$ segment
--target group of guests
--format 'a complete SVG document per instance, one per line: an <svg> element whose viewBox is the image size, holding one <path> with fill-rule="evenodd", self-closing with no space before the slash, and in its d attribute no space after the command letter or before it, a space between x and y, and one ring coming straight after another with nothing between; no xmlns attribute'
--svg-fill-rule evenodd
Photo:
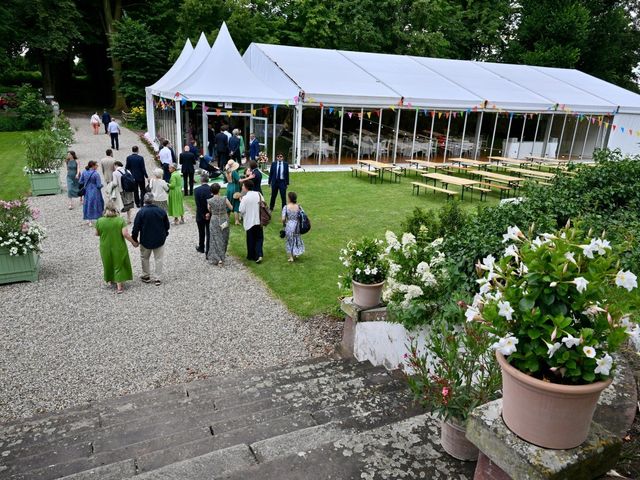
<svg viewBox="0 0 640 480"><path fill-rule="evenodd" d="M100 123L104 124L104 133L110 135L111 141L111 148L114 149L119 150L119 136L121 132L119 125L115 119L110 116L110 115L105 108L100 118L96 110L90 119L90 124L93 130L94 135L99 135Z"/></svg>
<svg viewBox="0 0 640 480"><path fill-rule="evenodd" d="M240 163L242 158L245 158L245 141L239 129L234 129L229 133L229 125L222 125L218 133L214 135L213 131L210 127L208 132L209 138L208 152L210 157L216 159L218 167L221 171L230 158ZM250 133L248 156L248 160L257 160L260 148L259 142L254 133Z"/></svg>

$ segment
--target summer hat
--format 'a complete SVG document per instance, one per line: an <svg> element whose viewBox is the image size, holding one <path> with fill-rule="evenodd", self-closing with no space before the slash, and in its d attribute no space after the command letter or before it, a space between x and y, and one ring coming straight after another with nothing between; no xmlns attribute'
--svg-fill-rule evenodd
<svg viewBox="0 0 640 480"><path fill-rule="evenodd" d="M230 159L227 163L225 167L227 170L234 171L238 169L239 168L239 164L237 162L232 159Z"/></svg>

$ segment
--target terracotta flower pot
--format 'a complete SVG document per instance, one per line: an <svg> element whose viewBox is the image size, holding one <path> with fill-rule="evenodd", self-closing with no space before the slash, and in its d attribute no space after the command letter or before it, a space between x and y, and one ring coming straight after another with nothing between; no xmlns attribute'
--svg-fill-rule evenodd
<svg viewBox="0 0 640 480"><path fill-rule="evenodd" d="M502 417L508 428L524 440L544 448L557 449L566 449L575 448L586 440L595 409L601 392L611 384L611 379L590 384L577 386L556 384L538 380L521 372L509 364L502 354L496 352L496 356L502 370L503 392Z"/></svg>
<svg viewBox="0 0 640 480"><path fill-rule="evenodd" d="M440 436L441 444L446 453L459 460L466 461L476 461L479 454L478 448L466 438L466 428L455 421L455 420L441 420L441 429Z"/></svg>
<svg viewBox="0 0 640 480"><path fill-rule="evenodd" d="M384 282L373 284L363 284L352 280L353 302L361 308L371 308L380 304Z"/></svg>

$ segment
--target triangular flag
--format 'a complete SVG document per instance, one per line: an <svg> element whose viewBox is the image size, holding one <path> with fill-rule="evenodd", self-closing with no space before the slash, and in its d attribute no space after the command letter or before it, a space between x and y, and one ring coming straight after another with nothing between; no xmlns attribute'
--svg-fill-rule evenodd
<svg viewBox="0 0 640 480"><path fill-rule="evenodd" d="M362 119L362 114L361 112L357 112L357 117L360 119Z"/></svg>
<svg viewBox="0 0 640 480"><path fill-rule="evenodd" d="M440 119L442 115L442 112L438 112L438 118Z"/></svg>
<svg viewBox="0 0 640 480"><path fill-rule="evenodd" d="M329 107L329 114L333 114L334 109L333 107Z"/></svg>
<svg viewBox="0 0 640 480"><path fill-rule="evenodd" d="M323 102L320 102L319 105L321 109L324 107Z"/></svg>
<svg viewBox="0 0 640 480"><path fill-rule="evenodd" d="M206 113L209 109L209 107L205 105L203 108L204 112Z"/></svg>
<svg viewBox="0 0 640 480"><path fill-rule="evenodd" d="M183 97L181 100L181 105L185 105L187 103L187 99Z"/></svg>
<svg viewBox="0 0 640 480"><path fill-rule="evenodd" d="M192 102L191 107L192 105L192 110L195 110L197 108L197 104L196 102Z"/></svg>
<svg viewBox="0 0 640 480"><path fill-rule="evenodd" d="M232 111L226 111L227 116L230 117L231 117L232 113Z"/></svg>
<svg viewBox="0 0 640 480"><path fill-rule="evenodd" d="M632 129L629 129L629 134L632 135L633 133Z"/></svg>
<svg viewBox="0 0 640 480"><path fill-rule="evenodd" d="M256 109L252 109L251 111L251 115L254 116L256 115L257 111Z"/></svg>
<svg viewBox="0 0 640 480"><path fill-rule="evenodd" d="M262 107L262 110L263 114L267 115L268 113L268 107Z"/></svg>
<svg viewBox="0 0 640 480"><path fill-rule="evenodd" d="M294 96L293 99L295 104L298 104L299 100L299 97L298 96Z"/></svg>
<svg viewBox="0 0 640 480"><path fill-rule="evenodd" d="M395 108L392 104L389 108L393 111L395 111Z"/></svg>
<svg viewBox="0 0 640 480"><path fill-rule="evenodd" d="M478 108L477 106L474 106L472 109L473 112L477 112Z"/></svg>
<svg viewBox="0 0 640 480"><path fill-rule="evenodd" d="M371 111L367 112L367 116L370 120L371 116L371 112L369 112Z"/></svg>
<svg viewBox="0 0 640 480"><path fill-rule="evenodd" d="M625 129L624 127L620 127L621 134L622 133L624 133Z"/></svg>
<svg viewBox="0 0 640 480"><path fill-rule="evenodd" d="M617 127L616 125L612 125L613 130L615 131Z"/></svg>
<svg viewBox="0 0 640 480"><path fill-rule="evenodd" d="M446 112L445 115L446 118L448 119L450 115L450 112Z"/></svg>
<svg viewBox="0 0 640 480"><path fill-rule="evenodd" d="M344 111L340 110L338 112L339 117L342 117L343 116L343 112Z"/></svg>
<svg viewBox="0 0 640 480"><path fill-rule="evenodd" d="M288 108L290 104L288 99L286 101L285 99L285 104Z"/></svg>
<svg viewBox="0 0 640 480"><path fill-rule="evenodd" d="M456 118L457 118L457 116L458 112L453 112L453 117Z"/></svg>
<svg viewBox="0 0 640 480"><path fill-rule="evenodd" d="M411 102L408 102L407 105L407 107L411 108L412 106Z"/></svg>
<svg viewBox="0 0 640 480"><path fill-rule="evenodd" d="M351 112L347 112L350 119L351 118L352 118L353 113Z"/></svg>
<svg viewBox="0 0 640 480"><path fill-rule="evenodd" d="M431 117L434 118L436 113L434 109L433 111L430 112Z"/></svg>

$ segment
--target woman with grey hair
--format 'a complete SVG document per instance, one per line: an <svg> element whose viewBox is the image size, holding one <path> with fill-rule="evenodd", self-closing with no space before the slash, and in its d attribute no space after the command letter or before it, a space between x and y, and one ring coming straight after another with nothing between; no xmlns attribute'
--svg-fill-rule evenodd
<svg viewBox="0 0 640 480"><path fill-rule="evenodd" d="M160 168L156 168L153 172L153 177L149 183L149 192L154 195L154 203L161 208L167 213L168 207L168 199L169 197L168 193L170 189L168 184L164 181L163 177L164 171Z"/></svg>

